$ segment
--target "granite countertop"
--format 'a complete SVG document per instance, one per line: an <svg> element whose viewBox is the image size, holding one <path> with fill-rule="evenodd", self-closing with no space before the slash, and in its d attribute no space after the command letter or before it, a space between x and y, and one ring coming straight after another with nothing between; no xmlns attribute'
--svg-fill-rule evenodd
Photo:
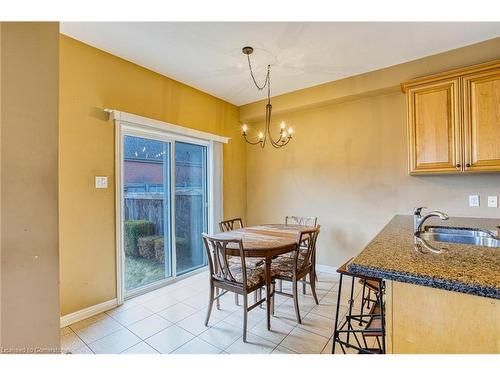
<svg viewBox="0 0 500 375"><path fill-rule="evenodd" d="M409 215L396 215L368 245L348 266L349 271L379 278L421 285L487 297L500 299L500 248L491 248L464 244L429 242L440 248L447 247L447 251L439 254L429 253L424 254L416 251L413 244L413 217ZM478 228L497 232L500 224L500 219L460 218L451 218L447 221L443 221L437 218L431 218L425 222L424 226L431 225Z"/></svg>

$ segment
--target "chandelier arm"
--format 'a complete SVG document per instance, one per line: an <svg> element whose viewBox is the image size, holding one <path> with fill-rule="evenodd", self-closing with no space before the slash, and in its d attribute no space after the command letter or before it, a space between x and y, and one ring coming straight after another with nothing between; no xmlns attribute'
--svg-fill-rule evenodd
<svg viewBox="0 0 500 375"><path fill-rule="evenodd" d="M285 141L285 138L283 138L283 141L279 143L277 143L276 145L272 145L276 148L280 148L285 146L290 142L291 138L292 137L287 137Z"/></svg>
<svg viewBox="0 0 500 375"><path fill-rule="evenodd" d="M281 131L280 133L280 137L277 141L273 141L271 142L274 147L276 148L280 148L287 145L290 141L292 137L291 136L285 137L283 137Z"/></svg>
<svg viewBox="0 0 500 375"><path fill-rule="evenodd" d="M261 140L256 140L258 141L253 142L248 139L246 134L243 134L243 136L246 142L252 145L256 145L262 142Z"/></svg>
<svg viewBox="0 0 500 375"><path fill-rule="evenodd" d="M271 112L272 108L271 104L268 103L266 106L265 128L264 134L263 141L261 146L264 147L267 142L268 135L271 143L273 142L271 135L270 137L269 127L271 116Z"/></svg>
<svg viewBox="0 0 500 375"><path fill-rule="evenodd" d="M270 76L269 76L268 81L268 92L267 94L268 102L266 106L266 132L269 137L270 142L274 147L279 148L281 147L282 134L280 130L279 138L276 141L273 137L271 133L270 126L272 110L272 106L270 102L270 89L271 85L270 80ZM268 76L269 74L270 66L269 64L268 67Z"/></svg>
<svg viewBox="0 0 500 375"><path fill-rule="evenodd" d="M277 146L280 147L281 145L280 141L281 139L281 135L280 137L277 141L275 140L270 136L270 141L273 146Z"/></svg>
<svg viewBox="0 0 500 375"><path fill-rule="evenodd" d="M269 102L266 106L266 137L269 136L270 143L274 146L279 145L279 141L281 140L281 135L280 133L280 138L276 141L273 137L270 130L270 124L271 118L272 106ZM268 99L269 101L269 96Z"/></svg>
<svg viewBox="0 0 500 375"><path fill-rule="evenodd" d="M273 137L271 133L270 124L271 114L269 114L269 121L268 128L267 128L270 141L274 146L280 146L280 143L282 139L282 133L280 130L279 137L276 141Z"/></svg>
<svg viewBox="0 0 500 375"><path fill-rule="evenodd" d="M284 143L282 142L283 143L278 143L272 144L274 148L278 148L277 149L281 148L287 144L288 142L288 141Z"/></svg>
<svg viewBox="0 0 500 375"><path fill-rule="evenodd" d="M288 137L287 140L280 145L281 147L285 146L290 142L291 138L292 137Z"/></svg>

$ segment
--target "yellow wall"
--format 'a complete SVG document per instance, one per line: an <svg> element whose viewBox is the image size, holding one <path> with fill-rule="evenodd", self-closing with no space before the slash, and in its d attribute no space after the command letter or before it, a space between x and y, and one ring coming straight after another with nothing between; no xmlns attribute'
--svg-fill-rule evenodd
<svg viewBox="0 0 500 375"><path fill-rule="evenodd" d="M200 91L65 36L60 36L60 177L59 181L60 217L61 316L111 299L116 298L115 247L114 135L113 123L107 121L102 108L112 108L200 130L233 138L224 148L224 217L237 216L246 217L246 167L244 143L239 135L239 112L237 107ZM104 175L109 177L107 190L97 190L92 186L95 175Z"/></svg>
<svg viewBox="0 0 500 375"><path fill-rule="evenodd" d="M486 208L486 195L499 195L500 174L411 177L407 172L405 98L398 86L400 82L418 76L425 70L426 74L500 58L500 38L483 43L378 71L276 97L273 101L273 123L278 124L283 120L295 129L295 137L288 146L280 150L247 146L247 215L249 224L281 222L285 215L317 215L322 228L318 241L318 263L336 267L358 253L395 213L410 214L415 206L421 205L442 210L457 216L500 217L500 209ZM264 104L260 101L239 108L242 120L264 113ZM480 208L469 208L467 196L471 193L481 193L482 201ZM261 120L250 124L252 129L263 128Z"/></svg>
<svg viewBox="0 0 500 375"><path fill-rule="evenodd" d="M0 74L1 108L0 121L1 139L0 147L1 173L0 178L1 200L1 226L0 231L1 265L0 295L1 325L0 347L7 349L36 349L51 352L59 348L59 284L58 231L58 172L59 24L55 22L4 22L0 24L1 69Z"/></svg>
<svg viewBox="0 0 500 375"><path fill-rule="evenodd" d="M499 217L498 210L466 207L468 193L499 195L500 174L417 177L407 176L405 97L399 90L399 83L414 77L500 58L500 38L411 62L283 95L273 98L273 122L286 121L297 130L293 142L283 150L245 146L240 134L239 120L253 120L252 126L262 127L263 102L252 103L239 108L209 95L62 35L60 41L60 217L61 315L67 314L116 297L115 283L114 150L114 130L101 108L113 108L233 138L224 148L224 217L241 216L251 224L282 221L286 214L318 215L322 228L319 243L318 263L335 266L357 253L395 213L409 213L414 206L422 204L458 215ZM92 183L95 175L109 175L109 190L95 190Z"/></svg>

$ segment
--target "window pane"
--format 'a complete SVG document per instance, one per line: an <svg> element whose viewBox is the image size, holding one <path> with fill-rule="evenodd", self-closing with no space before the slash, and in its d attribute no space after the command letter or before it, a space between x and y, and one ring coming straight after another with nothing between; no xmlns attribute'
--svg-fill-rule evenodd
<svg viewBox="0 0 500 375"><path fill-rule="evenodd" d="M170 226L168 216L169 204L169 184L170 152L169 143L150 139L128 136L124 136L124 208L124 226L123 230L125 259L125 287L127 291L162 280L170 276L170 261L169 230Z"/></svg>
<svg viewBox="0 0 500 375"><path fill-rule="evenodd" d="M207 148L203 146L180 142L175 142L175 207L176 263L177 275L187 272L205 265L206 261L201 234L207 231L208 214L207 197L207 164L206 160Z"/></svg>

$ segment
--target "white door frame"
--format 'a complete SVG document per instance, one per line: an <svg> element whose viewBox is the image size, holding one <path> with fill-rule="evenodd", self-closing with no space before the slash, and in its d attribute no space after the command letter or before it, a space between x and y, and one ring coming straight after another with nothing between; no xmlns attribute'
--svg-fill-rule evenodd
<svg viewBox="0 0 500 375"><path fill-rule="evenodd" d="M124 215L123 210L123 190L124 186L123 175L124 162L123 147L123 141L125 134L167 142L170 144L170 152L171 174L175 169L175 141L207 146L207 152L208 226L209 233L213 233L215 224L214 209L214 183L213 179L214 169L214 142L228 143L229 138L219 136L139 116L116 110L105 110L113 115L115 126L115 182L116 238L116 273L117 301L118 305L122 304L126 298L149 291L203 271L206 267L201 268L176 277L175 240L175 172L170 179L170 226L172 277L136 289L131 293L125 294L124 276L125 265L123 230Z"/></svg>

